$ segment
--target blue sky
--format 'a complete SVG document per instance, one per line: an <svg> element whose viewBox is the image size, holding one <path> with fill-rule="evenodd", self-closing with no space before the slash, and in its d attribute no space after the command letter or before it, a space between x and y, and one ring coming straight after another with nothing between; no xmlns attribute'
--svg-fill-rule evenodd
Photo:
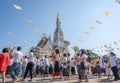
<svg viewBox="0 0 120 83"><path fill-rule="evenodd" d="M36 46L40 38L42 33L46 33L47 36L51 36L52 38L56 27L56 19L57 13L58 11L61 19L61 26L64 33L64 38L69 41L71 42L70 51L72 51L71 48L74 44L79 46L79 48L90 49L94 48L96 49L95 53L97 53L103 49L104 51L104 48L100 48L100 47L105 45L103 44L109 45L110 42L112 44L112 48L117 49L115 48L120 48L120 41L119 43L120 37L120 32L119 34L120 28L120 18L119 20L120 14L120 4L116 2L114 1L116 0L1 0L0 5L0 49L1 49L6 46L12 45L13 46L22 46L24 51L33 46ZM19 10L18 10L13 7L14 3L18 5L23 9ZM103 12L107 11L111 13L109 16L105 16ZM33 22L31 23L25 22L27 21L25 20L30 20ZM118 55L120 51L115 50L114 50ZM101 24L96 22L97 20L101 22L103 23ZM114 45L114 41L116 41L118 45ZM100 52L100 54L105 54L106 52L102 51L104 52ZM87 35L84 33L87 32L91 34ZM90 27L94 27L93 31L92 29L91 31ZM40 31L39 33L35 31L36 29ZM84 35L86 36L84 37L80 37ZM32 25L33 26L35 27L33 29ZM98 47L99 47L99 49L95 48ZM82 42L79 41L82 40Z"/></svg>

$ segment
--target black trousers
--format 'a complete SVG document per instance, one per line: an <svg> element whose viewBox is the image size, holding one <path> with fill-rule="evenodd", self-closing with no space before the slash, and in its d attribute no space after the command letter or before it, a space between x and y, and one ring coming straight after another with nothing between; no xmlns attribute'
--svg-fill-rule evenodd
<svg viewBox="0 0 120 83"><path fill-rule="evenodd" d="M28 73L28 70L30 72L30 76L31 80L33 77L32 68L33 70L34 63L33 62L29 62L27 65L24 77L22 78L25 79Z"/></svg>
<svg viewBox="0 0 120 83"><path fill-rule="evenodd" d="M119 80L120 78L118 72L118 68L115 66L111 68L112 71L115 78L115 80Z"/></svg>

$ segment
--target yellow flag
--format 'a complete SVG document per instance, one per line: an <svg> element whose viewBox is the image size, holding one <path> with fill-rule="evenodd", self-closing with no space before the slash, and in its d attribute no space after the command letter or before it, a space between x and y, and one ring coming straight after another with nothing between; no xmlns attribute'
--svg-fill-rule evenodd
<svg viewBox="0 0 120 83"><path fill-rule="evenodd" d="M31 23L32 23L32 20L27 19L26 22Z"/></svg>
<svg viewBox="0 0 120 83"><path fill-rule="evenodd" d="M12 32L8 32L8 35L12 34L10 33Z"/></svg>
<svg viewBox="0 0 120 83"><path fill-rule="evenodd" d="M19 10L23 9L19 6L15 4L14 3L13 7L18 10Z"/></svg>
<svg viewBox="0 0 120 83"><path fill-rule="evenodd" d="M106 16L110 16L111 14L111 12L107 11L105 11L104 14Z"/></svg>
<svg viewBox="0 0 120 83"><path fill-rule="evenodd" d="M89 28L92 30L96 29L92 26Z"/></svg>

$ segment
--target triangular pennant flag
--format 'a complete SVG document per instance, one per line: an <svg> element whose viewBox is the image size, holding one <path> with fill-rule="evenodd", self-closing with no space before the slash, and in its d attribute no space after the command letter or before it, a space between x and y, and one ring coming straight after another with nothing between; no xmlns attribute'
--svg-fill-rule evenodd
<svg viewBox="0 0 120 83"><path fill-rule="evenodd" d="M32 23L32 20L27 19L26 22L31 23Z"/></svg>
<svg viewBox="0 0 120 83"><path fill-rule="evenodd" d="M18 10L19 10L23 9L19 6L15 4L14 3L13 7Z"/></svg>
<svg viewBox="0 0 120 83"><path fill-rule="evenodd" d="M111 12L107 11L105 11L104 14L106 16L110 16L111 14Z"/></svg>
<svg viewBox="0 0 120 83"><path fill-rule="evenodd" d="M94 30L95 29L92 25L90 28L90 30Z"/></svg>
<svg viewBox="0 0 120 83"><path fill-rule="evenodd" d="M12 32L8 32L8 35L12 34L10 33Z"/></svg>
<svg viewBox="0 0 120 83"><path fill-rule="evenodd" d="M101 24L103 23L98 20L96 20L96 23Z"/></svg>

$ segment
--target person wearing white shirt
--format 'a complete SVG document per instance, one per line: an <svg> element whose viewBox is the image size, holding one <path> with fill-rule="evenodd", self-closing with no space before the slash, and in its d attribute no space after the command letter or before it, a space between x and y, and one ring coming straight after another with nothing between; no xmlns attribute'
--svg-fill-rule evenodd
<svg viewBox="0 0 120 83"><path fill-rule="evenodd" d="M28 73L29 70L30 72L30 81L32 81L33 77L33 75L32 70L34 66L34 62L35 56L34 58L33 50L30 50L30 52L28 56L28 61L25 73L23 78L23 82L26 77Z"/></svg>
<svg viewBox="0 0 120 83"><path fill-rule="evenodd" d="M14 60L12 66L10 70L11 76L13 80L13 83L17 80L17 76L19 75L20 71L20 62L21 62L23 57L23 53L21 51L21 47L17 47L17 51L13 54L13 58Z"/></svg>
<svg viewBox="0 0 120 83"><path fill-rule="evenodd" d="M65 52L63 55L63 66L62 73L64 80L65 78L68 79L69 77L69 73L67 67L68 63L67 65L68 58L67 60L67 54Z"/></svg>
<svg viewBox="0 0 120 83"><path fill-rule="evenodd" d="M44 62L44 68L45 66L44 75L48 74L47 75L49 74L49 68L50 64L48 59L47 56L48 55L45 55Z"/></svg>
<svg viewBox="0 0 120 83"><path fill-rule="evenodd" d="M42 58L40 61L40 73L42 77L44 74L44 63Z"/></svg>
<svg viewBox="0 0 120 83"><path fill-rule="evenodd" d="M116 56L112 51L110 54L110 63L111 69L115 78L114 79L115 81L120 79L118 72L117 64L117 60Z"/></svg>
<svg viewBox="0 0 120 83"><path fill-rule="evenodd" d="M73 58L72 58L70 62L71 68L71 74L74 75L75 75L75 62Z"/></svg>

